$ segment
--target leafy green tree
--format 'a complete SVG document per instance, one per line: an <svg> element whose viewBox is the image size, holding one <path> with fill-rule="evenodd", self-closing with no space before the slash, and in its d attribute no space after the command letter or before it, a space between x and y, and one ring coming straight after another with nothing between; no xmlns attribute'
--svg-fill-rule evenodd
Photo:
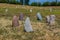
<svg viewBox="0 0 60 40"><path fill-rule="evenodd" d="M59 0L56 0L56 5L58 1Z"/></svg>
<svg viewBox="0 0 60 40"><path fill-rule="evenodd" d="M24 5L29 5L29 0L20 0L20 3L23 5L24 2Z"/></svg>
<svg viewBox="0 0 60 40"><path fill-rule="evenodd" d="M16 4L16 0L10 0L9 3L14 4Z"/></svg>
<svg viewBox="0 0 60 40"><path fill-rule="evenodd" d="M41 3L40 2L36 3L38 2L35 2L31 3L31 6L41 6Z"/></svg>
<svg viewBox="0 0 60 40"><path fill-rule="evenodd" d="M58 0L55 0L56 4L57 7Z"/></svg>
<svg viewBox="0 0 60 40"><path fill-rule="evenodd" d="M60 2L59 3L58 1L57 6L60 6Z"/></svg>
<svg viewBox="0 0 60 40"><path fill-rule="evenodd" d="M45 2L41 5L44 6L50 6L50 2Z"/></svg>
<svg viewBox="0 0 60 40"><path fill-rule="evenodd" d="M56 2L51 2L50 5L52 6L56 6Z"/></svg>
<svg viewBox="0 0 60 40"><path fill-rule="evenodd" d="M0 0L0 3L5 3L9 0Z"/></svg>

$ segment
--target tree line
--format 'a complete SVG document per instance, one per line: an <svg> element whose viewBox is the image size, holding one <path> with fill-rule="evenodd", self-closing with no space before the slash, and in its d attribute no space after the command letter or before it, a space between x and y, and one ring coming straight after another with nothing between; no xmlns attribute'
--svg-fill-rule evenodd
<svg viewBox="0 0 60 40"><path fill-rule="evenodd" d="M21 0L0 0L0 3L4 3L15 4L25 5L36 6L60 6L60 2L57 2L57 0L56 1L48 2L48 1L43 3L37 2L39 3L35 2L32 2L30 5L29 2L31 0L23 0L25 1Z"/></svg>
<svg viewBox="0 0 60 40"><path fill-rule="evenodd" d="M23 5L23 0L0 0L0 3L5 3L14 4L18 4ZM24 5L29 5L29 0L24 0Z"/></svg>
<svg viewBox="0 0 60 40"><path fill-rule="evenodd" d="M38 2L39 3L35 2L31 3L31 6L60 6L60 2L57 2L57 3L53 1L54 2L46 2L42 3Z"/></svg>

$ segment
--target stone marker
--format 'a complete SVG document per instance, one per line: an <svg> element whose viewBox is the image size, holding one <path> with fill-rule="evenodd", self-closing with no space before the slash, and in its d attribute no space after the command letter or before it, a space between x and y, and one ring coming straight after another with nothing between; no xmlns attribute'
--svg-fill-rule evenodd
<svg viewBox="0 0 60 40"><path fill-rule="evenodd" d="M15 7L18 8L18 6Z"/></svg>
<svg viewBox="0 0 60 40"><path fill-rule="evenodd" d="M23 15L22 12L19 16L19 20L23 20Z"/></svg>
<svg viewBox="0 0 60 40"><path fill-rule="evenodd" d="M31 7L30 12L32 12L32 8Z"/></svg>
<svg viewBox="0 0 60 40"><path fill-rule="evenodd" d="M50 15L46 16L46 21L49 25L50 21L50 16L48 16Z"/></svg>
<svg viewBox="0 0 60 40"><path fill-rule="evenodd" d="M24 27L26 32L32 32L33 31L32 26L30 22L30 20L28 16L25 21Z"/></svg>
<svg viewBox="0 0 60 40"><path fill-rule="evenodd" d="M8 8L6 8L5 11L6 14L4 14L8 16Z"/></svg>
<svg viewBox="0 0 60 40"><path fill-rule="evenodd" d="M8 9L5 9L6 14L8 11Z"/></svg>
<svg viewBox="0 0 60 40"><path fill-rule="evenodd" d="M53 11L51 7L50 10L51 13Z"/></svg>
<svg viewBox="0 0 60 40"><path fill-rule="evenodd" d="M37 20L38 20L42 21L42 17L40 13L38 11L37 16Z"/></svg>
<svg viewBox="0 0 60 40"><path fill-rule="evenodd" d="M12 26L16 26L14 27L19 26L19 23L18 18L15 14L15 16L13 16L12 22Z"/></svg>
<svg viewBox="0 0 60 40"><path fill-rule="evenodd" d="M55 15L50 15L50 25L55 25Z"/></svg>

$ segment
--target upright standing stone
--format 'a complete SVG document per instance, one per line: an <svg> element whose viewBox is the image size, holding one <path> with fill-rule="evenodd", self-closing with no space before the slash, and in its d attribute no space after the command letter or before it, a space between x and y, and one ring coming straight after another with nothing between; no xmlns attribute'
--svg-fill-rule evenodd
<svg viewBox="0 0 60 40"><path fill-rule="evenodd" d="M15 7L18 8L18 6Z"/></svg>
<svg viewBox="0 0 60 40"><path fill-rule="evenodd" d="M51 13L53 11L51 7L50 10Z"/></svg>
<svg viewBox="0 0 60 40"><path fill-rule="evenodd" d="M26 32L32 32L33 31L32 26L30 22L30 20L28 16L25 21L24 27Z"/></svg>
<svg viewBox="0 0 60 40"><path fill-rule="evenodd" d="M55 15L50 15L50 25L54 25L55 23Z"/></svg>
<svg viewBox="0 0 60 40"><path fill-rule="evenodd" d="M37 16L37 20L41 20L42 22L42 17L40 13L38 11Z"/></svg>
<svg viewBox="0 0 60 40"><path fill-rule="evenodd" d="M46 21L49 25L50 21L50 16L48 16L50 15L46 16Z"/></svg>
<svg viewBox="0 0 60 40"><path fill-rule="evenodd" d="M4 14L8 16L8 8L6 8L5 11L6 14Z"/></svg>
<svg viewBox="0 0 60 40"><path fill-rule="evenodd" d="M6 14L8 11L8 9L5 9Z"/></svg>
<svg viewBox="0 0 60 40"><path fill-rule="evenodd" d="M19 20L23 20L23 15L22 12L19 16Z"/></svg>
<svg viewBox="0 0 60 40"><path fill-rule="evenodd" d="M13 16L12 22L12 26L16 26L14 27L19 26L19 23L18 18L15 14L15 16Z"/></svg>
<svg viewBox="0 0 60 40"><path fill-rule="evenodd" d="M30 12L32 12L32 8L31 7Z"/></svg>

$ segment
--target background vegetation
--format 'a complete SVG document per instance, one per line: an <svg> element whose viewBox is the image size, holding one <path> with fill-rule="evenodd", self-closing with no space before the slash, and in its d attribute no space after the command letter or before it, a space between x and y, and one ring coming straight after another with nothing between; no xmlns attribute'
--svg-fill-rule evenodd
<svg viewBox="0 0 60 40"><path fill-rule="evenodd" d="M59 0L51 1L53 2L48 2L48 1L43 3L43 4L39 2L38 3L36 2L32 2L30 5L29 2L31 0L23 0L25 1L21 0L17 1L18 0L3 0L5 1L1 0L0 1L0 3L4 3L15 4L25 5L36 6L60 6L60 2L57 1Z"/></svg>

